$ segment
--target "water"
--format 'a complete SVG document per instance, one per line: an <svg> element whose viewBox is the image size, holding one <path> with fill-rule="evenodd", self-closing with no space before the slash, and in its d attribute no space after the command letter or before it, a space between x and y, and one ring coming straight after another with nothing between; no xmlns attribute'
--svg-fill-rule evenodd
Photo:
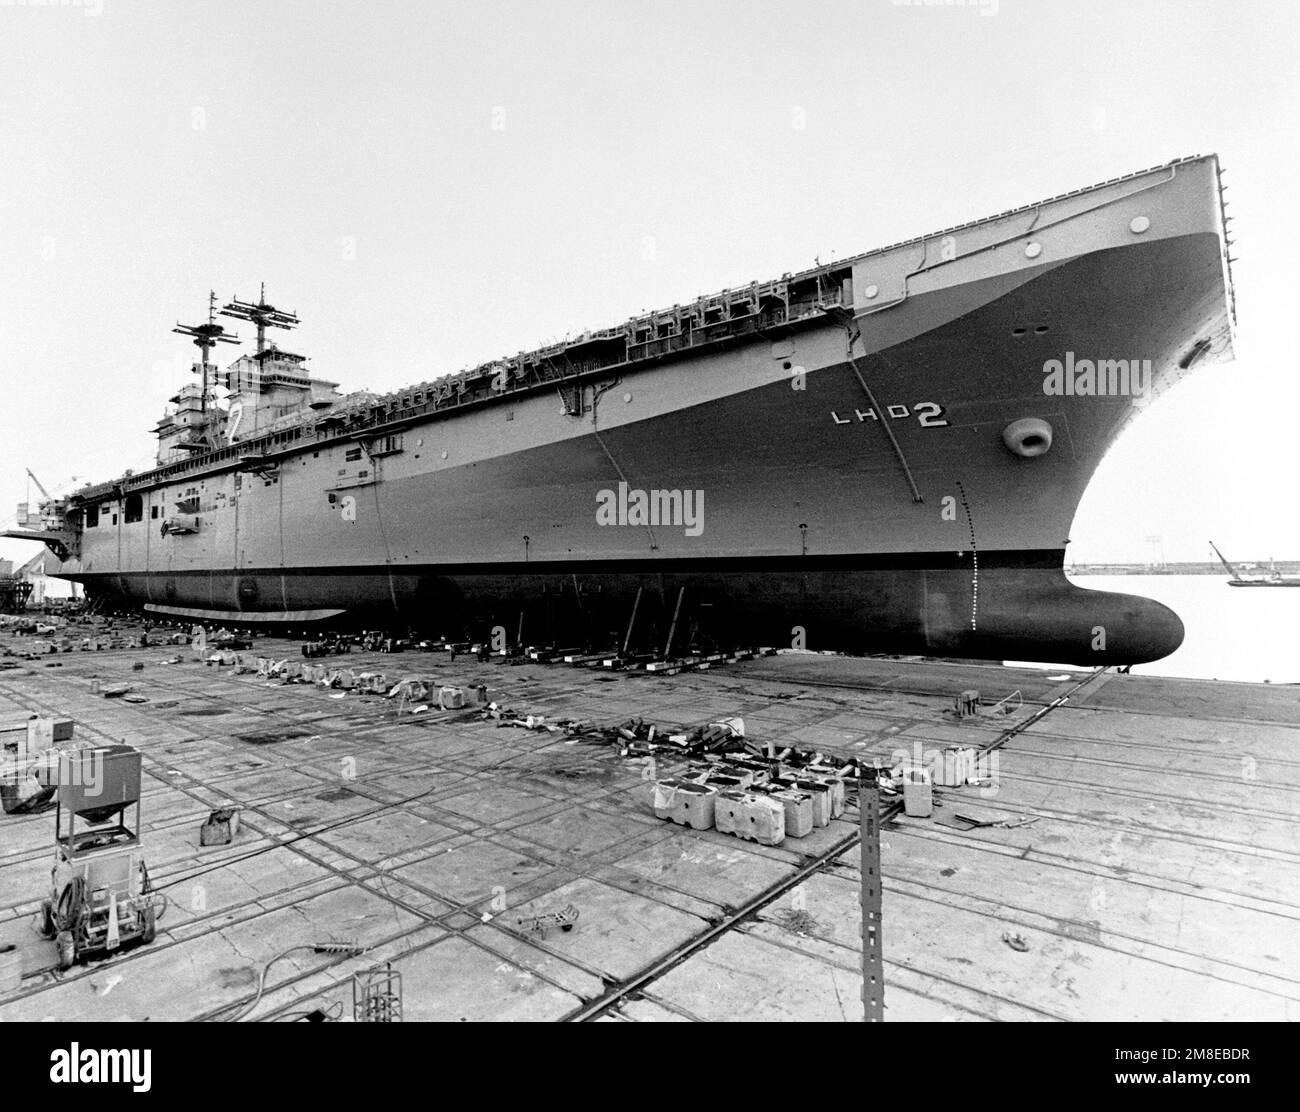
<svg viewBox="0 0 1300 1112"><path fill-rule="evenodd" d="M1159 661L1132 667L1133 674L1155 675L1254 682L1300 683L1300 588L1231 588L1224 576L1188 575L1077 575L1070 580L1084 589L1112 591L1148 597L1168 606L1180 616L1186 629L1185 641L1175 653Z"/></svg>

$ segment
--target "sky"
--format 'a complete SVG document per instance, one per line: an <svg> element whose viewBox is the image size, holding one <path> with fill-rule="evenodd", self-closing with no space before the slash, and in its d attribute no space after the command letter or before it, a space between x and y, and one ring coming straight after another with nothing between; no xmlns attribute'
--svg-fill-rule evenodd
<svg viewBox="0 0 1300 1112"><path fill-rule="evenodd" d="M1288 0L984 0L938 6L877 0L561 0L445 4L434 0L0 2L0 522L28 495L28 466L55 493L151 464L154 425L197 352L170 328L205 318L207 291L254 300L264 280L269 300L302 316L302 328L280 344L310 355L315 373L352 389L388 390L720 289L843 257L1191 154L1218 152L1227 171L1238 309L1237 361L1193 374L1141 416L1104 459L1075 518L1070 555L1076 561L1206 560L1210 537L1234 559L1300 558L1296 416L1300 389L1291 359L1297 223L1300 15ZM0 557L24 559L38 550L31 543L0 541Z"/></svg>

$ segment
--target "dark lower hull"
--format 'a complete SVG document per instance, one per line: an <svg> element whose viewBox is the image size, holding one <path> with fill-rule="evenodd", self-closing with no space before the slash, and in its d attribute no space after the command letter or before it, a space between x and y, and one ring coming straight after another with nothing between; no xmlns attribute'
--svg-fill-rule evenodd
<svg viewBox="0 0 1300 1112"><path fill-rule="evenodd" d="M300 624L326 600L344 612L320 624L396 627L452 637L482 636L495 625L526 642L578 639L590 644L620 644L632 624L634 645L663 650L680 593L682 602L672 648L681 650L692 631L720 644L758 644L824 650L1035 660L1090 665L1134 664L1155 660L1176 650L1183 637L1182 623L1171 610L1146 598L1080 589L1064 578L1061 552L980 553L978 570L970 553L916 554L886 557L799 557L646 563L568 566L558 564L429 568L302 569L284 573L82 576L89 596L134 607L152 597L156 614L237 625Z"/></svg>

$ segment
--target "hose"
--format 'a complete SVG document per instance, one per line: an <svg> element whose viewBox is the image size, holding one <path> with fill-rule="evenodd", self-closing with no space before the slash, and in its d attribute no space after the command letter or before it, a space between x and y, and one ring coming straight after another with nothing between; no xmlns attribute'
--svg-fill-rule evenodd
<svg viewBox="0 0 1300 1112"><path fill-rule="evenodd" d="M353 957L364 952L364 948L350 943L314 943L295 946L280 953L268 961L263 968L259 977L257 992L252 1002L239 1012L229 1018L225 1022L237 1022L256 1008L264 993L266 977L272 967L291 954L301 950L307 950L318 952L345 953Z"/></svg>
<svg viewBox="0 0 1300 1112"><path fill-rule="evenodd" d="M78 922L84 901L85 882L83 877L77 875L72 877L68 884L59 895L57 904L54 909L55 926L58 931L72 931Z"/></svg>

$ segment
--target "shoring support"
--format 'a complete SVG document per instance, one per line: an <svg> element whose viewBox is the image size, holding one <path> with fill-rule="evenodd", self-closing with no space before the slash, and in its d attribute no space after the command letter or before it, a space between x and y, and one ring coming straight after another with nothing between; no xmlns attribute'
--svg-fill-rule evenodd
<svg viewBox="0 0 1300 1112"><path fill-rule="evenodd" d="M684 585L679 590L669 631L663 654L664 659L669 659L671 647L674 639L685 591Z"/></svg>
<svg viewBox="0 0 1300 1112"><path fill-rule="evenodd" d="M644 587L639 586L637 592L622 649L622 655L627 656L634 628L636 618Z"/></svg>
<svg viewBox="0 0 1300 1112"><path fill-rule="evenodd" d="M879 790L874 767L859 764L860 849L862 938L862 998L865 1022L883 1022L884 993L881 921L882 904L881 891Z"/></svg>

